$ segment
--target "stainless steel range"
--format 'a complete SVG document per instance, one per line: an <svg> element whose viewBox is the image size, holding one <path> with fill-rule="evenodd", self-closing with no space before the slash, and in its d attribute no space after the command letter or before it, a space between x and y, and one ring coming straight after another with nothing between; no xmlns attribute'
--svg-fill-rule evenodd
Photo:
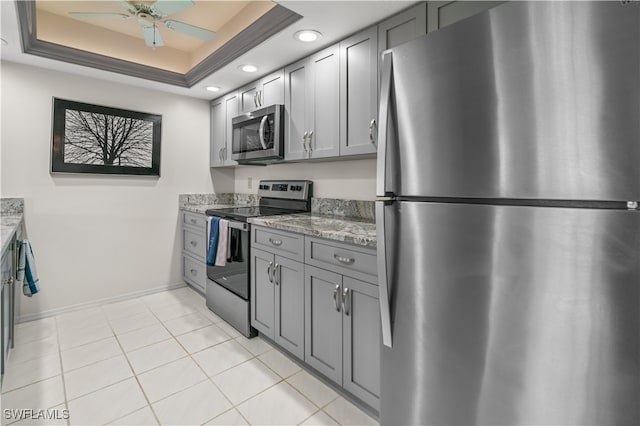
<svg viewBox="0 0 640 426"><path fill-rule="evenodd" d="M234 327L245 336L250 337L257 335L257 331L250 325L250 239L250 224L246 219L256 217L298 213L310 211L310 203L313 185L312 181L286 180L264 180L259 183L258 195L260 199L258 206L211 209L207 210L207 272L206 303L208 308Z"/></svg>

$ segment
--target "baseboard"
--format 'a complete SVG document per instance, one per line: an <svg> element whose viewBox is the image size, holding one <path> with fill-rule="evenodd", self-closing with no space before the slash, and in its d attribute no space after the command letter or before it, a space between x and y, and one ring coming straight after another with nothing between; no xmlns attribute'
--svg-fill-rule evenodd
<svg viewBox="0 0 640 426"><path fill-rule="evenodd" d="M91 307L109 303L113 303L135 298L165 291L181 288L186 286L185 282L184 283L175 284L151 288L122 295L113 297L109 297L92 301L49 310L32 314L22 315L16 319L16 323L20 323L32 321L71 312L77 311Z"/></svg>

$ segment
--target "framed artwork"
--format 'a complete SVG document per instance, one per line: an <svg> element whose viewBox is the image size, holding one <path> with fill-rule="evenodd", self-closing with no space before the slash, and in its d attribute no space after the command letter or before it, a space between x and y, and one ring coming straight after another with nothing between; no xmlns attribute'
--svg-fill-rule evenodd
<svg viewBox="0 0 640 426"><path fill-rule="evenodd" d="M85 173L160 176L161 115L144 113L53 98L53 118L51 168L51 173Z"/></svg>

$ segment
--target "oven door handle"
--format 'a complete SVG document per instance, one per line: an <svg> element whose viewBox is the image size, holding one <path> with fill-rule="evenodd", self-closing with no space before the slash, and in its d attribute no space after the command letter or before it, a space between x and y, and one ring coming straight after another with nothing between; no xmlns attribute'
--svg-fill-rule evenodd
<svg viewBox="0 0 640 426"><path fill-rule="evenodd" d="M266 122L268 118L268 115L265 115L262 119L260 124L259 131L259 139L263 149L266 150L267 148L265 141L264 134L264 129Z"/></svg>

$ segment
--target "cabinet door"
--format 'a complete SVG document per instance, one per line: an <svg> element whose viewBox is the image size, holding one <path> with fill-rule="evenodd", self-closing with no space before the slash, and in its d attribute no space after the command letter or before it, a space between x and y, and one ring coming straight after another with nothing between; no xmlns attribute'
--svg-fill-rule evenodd
<svg viewBox="0 0 640 426"><path fill-rule="evenodd" d="M376 143L377 91L377 58L378 48L376 27L372 27L345 40L340 43L340 104L341 108L340 121L340 156L346 155L376 153L377 149Z"/></svg>
<svg viewBox="0 0 640 426"><path fill-rule="evenodd" d="M249 112L259 108L258 99L259 87L260 81L255 81L239 89L238 88L239 110L240 114Z"/></svg>
<svg viewBox="0 0 640 426"><path fill-rule="evenodd" d="M309 101L308 84L308 76L309 72L308 59L304 59L285 68L285 160L294 160L307 158L306 136L308 133L306 118L306 106Z"/></svg>
<svg viewBox="0 0 640 426"><path fill-rule="evenodd" d="M299 358L304 360L304 264L279 256L275 256L276 286L275 291L275 332L274 341L279 345Z"/></svg>
<svg viewBox="0 0 640 426"><path fill-rule="evenodd" d="M343 387L350 392L374 408L379 410L380 382L380 340L381 330L380 311L377 286L347 277L343 277L342 301L343 305Z"/></svg>
<svg viewBox="0 0 640 426"><path fill-rule="evenodd" d="M274 338L274 316L275 310L274 289L274 285L271 281L269 273L274 261L274 255L264 251L252 248L251 253L251 270L250 274L251 294L251 325L263 334L272 339Z"/></svg>
<svg viewBox="0 0 640 426"><path fill-rule="evenodd" d="M398 14L382 22L378 26L378 35L379 51L381 52L417 38L427 33L427 2L422 2L417 5Z"/></svg>
<svg viewBox="0 0 640 426"><path fill-rule="evenodd" d="M232 128L232 119L239 114L239 97L235 92L225 97L225 121L226 125L225 140L225 145L223 151L223 165L227 166L236 165L236 161L231 160L233 131Z"/></svg>
<svg viewBox="0 0 640 426"><path fill-rule="evenodd" d="M340 300L342 276L338 274L306 265L305 267L305 362L336 383L342 384L342 316Z"/></svg>
<svg viewBox="0 0 640 426"><path fill-rule="evenodd" d="M427 4L427 18L428 16L427 29L429 33L451 24L496 6L505 1L429 1Z"/></svg>
<svg viewBox="0 0 640 426"><path fill-rule="evenodd" d="M261 79L259 90L258 102L261 107L264 107L275 104L284 104L284 70L280 70Z"/></svg>
<svg viewBox="0 0 640 426"><path fill-rule="evenodd" d="M211 102L211 126L210 133L211 131L210 150L210 167L218 167L223 165L223 150L226 145L226 112L224 99L218 99Z"/></svg>
<svg viewBox="0 0 640 426"><path fill-rule="evenodd" d="M339 126L340 114L340 92L339 88L340 78L339 45L335 45L315 54L310 57L310 88L311 96L308 105L307 121L309 156L311 158L334 157L339 155L340 130Z"/></svg>

